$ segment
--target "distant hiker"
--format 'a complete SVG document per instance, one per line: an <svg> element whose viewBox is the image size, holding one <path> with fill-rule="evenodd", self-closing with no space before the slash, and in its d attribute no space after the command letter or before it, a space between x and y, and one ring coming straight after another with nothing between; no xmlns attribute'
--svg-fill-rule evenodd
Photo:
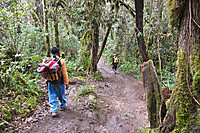
<svg viewBox="0 0 200 133"><path fill-rule="evenodd" d="M59 57L59 49L57 47L53 47L51 50L51 52L53 55L53 59L57 60L58 64L59 64L59 68L61 72L60 80L57 82L52 81L52 78L56 78L55 72L54 75L50 74L47 79L48 83L49 102L51 108L50 110L52 117L58 116L57 115L57 96L59 99L59 105L60 111L64 111L66 107L66 104L67 100L65 96L65 88L68 89L69 79L68 81L68 76L65 63L65 60Z"/></svg>
<svg viewBox="0 0 200 133"><path fill-rule="evenodd" d="M62 59L63 58L65 58L65 53L63 51L61 54Z"/></svg>
<svg viewBox="0 0 200 133"><path fill-rule="evenodd" d="M113 54L113 57L112 66L113 64L112 68L115 73L116 73L118 62L119 62L117 56L116 58L116 54Z"/></svg>

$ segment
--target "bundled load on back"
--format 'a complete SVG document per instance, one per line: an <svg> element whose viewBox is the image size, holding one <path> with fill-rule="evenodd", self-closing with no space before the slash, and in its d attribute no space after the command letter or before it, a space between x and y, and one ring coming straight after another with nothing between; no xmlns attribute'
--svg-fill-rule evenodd
<svg viewBox="0 0 200 133"><path fill-rule="evenodd" d="M37 72L41 73L45 73L43 75L46 79L47 77L47 80L54 84L58 83L59 82L60 82L62 74L61 73L61 66L58 64L60 64L60 60L58 57L57 59L55 58L49 57L51 58L45 58L42 63L39 63L38 65Z"/></svg>

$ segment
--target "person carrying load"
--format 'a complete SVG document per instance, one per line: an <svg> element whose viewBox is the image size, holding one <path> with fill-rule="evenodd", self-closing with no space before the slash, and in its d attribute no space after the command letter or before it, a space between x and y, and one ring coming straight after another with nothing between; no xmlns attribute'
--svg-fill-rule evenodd
<svg viewBox="0 0 200 133"><path fill-rule="evenodd" d="M51 107L50 112L52 116L53 117L57 116L58 109L57 108L57 96L59 99L59 107L60 111L63 111L66 107L67 100L65 96L65 88L68 89L69 81L65 63L65 60L59 57L59 50L56 46L51 49L51 53L54 55L52 57L44 59L42 63L38 64L38 69L36 70L40 73L44 73L46 75L45 78L47 78L48 86L49 99L49 103L50 107Z"/></svg>

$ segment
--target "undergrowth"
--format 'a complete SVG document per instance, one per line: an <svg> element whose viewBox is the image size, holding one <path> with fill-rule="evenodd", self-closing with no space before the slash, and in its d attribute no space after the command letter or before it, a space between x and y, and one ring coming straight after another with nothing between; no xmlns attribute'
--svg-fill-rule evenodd
<svg viewBox="0 0 200 133"><path fill-rule="evenodd" d="M36 66L36 62L39 60L39 56L33 56L29 57L19 57L22 58L18 61L15 61L7 62L7 65L2 65L4 62L1 61L1 68L3 68L0 73L1 79L1 83L0 98L0 119L1 117L0 126L0 132L7 131L12 131L13 127L8 126L9 124L14 125L17 127L19 125L16 125L16 121L21 122L31 115L36 107L41 103L43 102L42 92L39 88L39 84L40 78L39 74L37 74L35 70Z"/></svg>
<svg viewBox="0 0 200 133"><path fill-rule="evenodd" d="M93 84L88 84L90 85L85 85L81 87L78 91L75 96L74 102L78 100L80 96L83 96L89 93L93 92L95 95L97 92L97 90Z"/></svg>

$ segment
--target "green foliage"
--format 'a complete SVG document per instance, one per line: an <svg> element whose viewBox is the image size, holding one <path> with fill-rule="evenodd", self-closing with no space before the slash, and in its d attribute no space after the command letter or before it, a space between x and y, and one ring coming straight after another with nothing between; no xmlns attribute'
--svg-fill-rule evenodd
<svg viewBox="0 0 200 133"><path fill-rule="evenodd" d="M151 129L150 127L143 127L145 128L141 127L139 131L139 133L149 133Z"/></svg>
<svg viewBox="0 0 200 133"><path fill-rule="evenodd" d="M134 115L127 113L123 114L127 117L132 117L133 119Z"/></svg>
<svg viewBox="0 0 200 133"><path fill-rule="evenodd" d="M14 2L7 8L0 8L0 23L3 29L4 30L0 30L0 33L2 37L0 41L0 61L1 65L0 78L0 84L1 88L0 93L0 117L7 122L12 123L16 120L21 121L32 114L36 106L42 102L41 96L42 92L37 88L41 87L38 85L39 77L38 73L36 73L37 64L41 61L41 57L38 55L45 55L45 52L40 52L46 48L42 44L43 41L42 34L39 27L36 27L27 22L25 19L23 19L26 14L25 10L28 7L20 7ZM5 131L8 125L1 121L0 131ZM16 118L21 118L21 120Z"/></svg>
<svg viewBox="0 0 200 133"><path fill-rule="evenodd" d="M95 72L91 72L91 76L97 81L102 81L103 79L103 74L102 76L101 72L97 71L94 73Z"/></svg>
<svg viewBox="0 0 200 133"><path fill-rule="evenodd" d="M82 86L78 92L79 93L76 93L74 101L78 100L80 98L78 97L82 95L83 96L91 92L93 92L95 95L97 92L97 90L93 84L89 84L89 85Z"/></svg>
<svg viewBox="0 0 200 133"><path fill-rule="evenodd" d="M80 92L82 95L86 95L89 91L89 89L85 86L81 88Z"/></svg>
<svg viewBox="0 0 200 133"><path fill-rule="evenodd" d="M1 65L1 69L2 68L0 73L2 81L4 86L0 92L0 96L1 108L2 108L1 113L1 118L2 118L7 121L10 121L14 119L14 117L26 117L30 115L30 114L34 109L41 101L41 92L38 88L39 75L35 72L36 65L36 61L38 61L38 56L33 56L31 57L26 58L24 57L20 57L25 60L20 61L12 62L11 61L9 65Z"/></svg>
<svg viewBox="0 0 200 133"><path fill-rule="evenodd" d="M1 27L0 32L0 61L1 65L0 78L0 87L2 88L0 91L0 109L1 117L9 122L12 122L16 116L24 117L28 116L33 112L34 108L40 101L41 92L39 89L39 76L36 72L37 65L46 54L46 50L44 42L44 38L46 35L43 28L43 19L41 7L38 7L37 2L29 1L29 6L24 6L23 2L18 2L15 0L2 1L4 2L0 2L0 23ZM103 55L107 57L109 66L112 62L113 53L116 53L119 59L118 69L125 73L137 74L137 78L140 78L139 68L138 66L142 64L142 60L136 38L135 28L136 26L135 21L126 9L120 7L118 2L110 1L108 3L104 1L98 1L98 3L94 3L94 1L83 2L77 1L68 1L68 6L58 12L59 26L59 33L61 52L65 53L65 59L69 77L77 76L82 79L87 73L88 68L90 64L91 55L90 51L84 54L81 50L86 49L88 42L93 40L91 36L87 36L85 40L81 40L81 38L85 32L93 30L91 24L95 18L96 12L98 12L98 20L100 24L99 30L100 36L99 40L102 41L104 36L107 25L112 22L113 24ZM163 81L163 87L167 86L172 90L174 87L174 74L176 70L176 38L178 34L176 30L172 29L168 26L168 22L167 11L165 5L166 1L163 1L162 21L159 25L161 29L160 38L160 50L162 63ZM153 10L152 14L149 14L150 10L151 1L149 0L145 2L144 15L144 34L143 34L149 57L153 60L156 68L159 66L157 50L157 9ZM185 0L169 0L168 4L170 23L173 26L178 27L181 18L182 11L187 5ZM186 126L188 112L187 108L191 105L185 104L181 110L180 108L178 123L179 125ZM193 79L192 88L199 88L199 74L199 65L196 65L198 68L194 68L192 75ZM55 46L55 36L52 18L49 18L49 34L51 47ZM85 86L80 89L76 96L78 100L79 95L85 95L90 92L96 92L94 85ZM103 76L98 72L90 74L97 80L102 80ZM199 55L192 57L194 64L199 64ZM185 102L190 102L190 99L186 97L186 99L180 99L181 105ZM0 122L0 130L7 125L3 122ZM51 12L54 7L50 3L48 11ZM110 14L110 5L115 5L114 9ZM129 5L134 7L134 1L129 1ZM187 95L185 90L180 95L180 97ZM75 71L80 61L81 65L77 71ZM84 56L85 60L79 60L80 56ZM32 14L33 10L37 17L36 19ZM83 47L81 47L81 41L83 41Z"/></svg>
<svg viewBox="0 0 200 133"><path fill-rule="evenodd" d="M68 76L70 77L75 76L85 75L84 72L85 71L82 71L83 73L75 71L75 69L77 65L78 61L74 62L68 59L65 60L66 64L66 68L68 72Z"/></svg>
<svg viewBox="0 0 200 133"><path fill-rule="evenodd" d="M142 63L138 53L139 52L138 47L131 43L128 43L125 50L121 53L117 54L117 56L119 60L118 69L123 72L126 73L132 74L136 75L137 78L140 78L139 64L141 64ZM109 39L108 38L108 43L103 54L106 58L107 56L107 63L108 65L112 65L113 54L118 52L115 51L116 45L113 45L113 40ZM124 47L120 48L123 49L123 48Z"/></svg>
<svg viewBox="0 0 200 133"><path fill-rule="evenodd" d="M163 70L163 78L162 83L163 87L162 85L163 88L168 87L169 87L170 90L173 90L175 83L175 77L174 73L172 73L166 70Z"/></svg>
<svg viewBox="0 0 200 133"><path fill-rule="evenodd" d="M92 84L89 85L87 86L88 85L81 87L79 94L80 95L85 95L89 93L90 92L95 92L96 94L96 90L94 85Z"/></svg>

